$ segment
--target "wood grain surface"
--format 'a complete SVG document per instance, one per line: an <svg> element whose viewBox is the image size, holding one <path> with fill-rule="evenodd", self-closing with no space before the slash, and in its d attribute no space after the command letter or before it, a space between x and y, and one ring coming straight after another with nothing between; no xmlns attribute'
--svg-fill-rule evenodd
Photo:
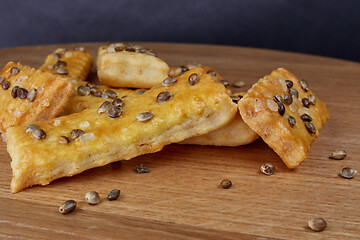
<svg viewBox="0 0 360 240"><path fill-rule="evenodd" d="M337 176L343 167L348 166L360 170L360 94L360 64L342 60L276 51L224 46L153 43L142 43L146 47L152 48L171 66L195 62L213 66L230 82L242 80L246 83L245 91L261 77L277 67L286 67L299 77L306 79L317 96L327 104L330 112L330 119L320 133L320 137L312 144L307 160L296 170L288 170L278 156L261 140L247 146L237 147L211 147L174 145L166 146L161 152L141 156L131 160L110 164L104 167L89 170L77 176L57 180L45 187L36 186L16 194L11 194L9 185L11 180L10 158L6 151L6 143L0 142L0 239L258 239L360 239L360 175L350 180ZM95 57L100 43L66 44L0 49L0 65L4 66L7 61L19 61L34 67L39 67L47 55L57 47L85 46ZM329 224L324 232L314 232L307 228L307 221L315 217L323 217ZM68 216L58 213L58 206L69 198L78 201L78 208ZM84 202L85 193L91 190L98 191L103 201L93 207ZM260 173L259 168L265 162L276 164L278 171L276 175L266 176ZM328 159L329 154L336 149L345 149L349 155L340 161ZM121 189L121 197L115 201L106 201L106 194L115 187ZM219 188L220 181L226 177L233 182L233 187L227 190ZM141 164L150 167L151 172L147 174L137 174L134 167ZM94 70L93 78L97 77Z"/></svg>

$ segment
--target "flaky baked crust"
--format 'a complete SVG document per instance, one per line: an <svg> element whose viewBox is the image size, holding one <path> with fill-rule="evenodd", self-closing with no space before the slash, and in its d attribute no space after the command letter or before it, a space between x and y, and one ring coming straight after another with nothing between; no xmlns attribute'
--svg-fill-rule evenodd
<svg viewBox="0 0 360 240"><path fill-rule="evenodd" d="M150 88L160 83L168 76L169 70L169 66L163 61L150 52L141 53L137 50L127 51L128 48L137 49L142 49L141 47L135 46L130 47L120 43L115 43L113 44L101 46L98 51L97 64L97 73L100 81L106 85L113 87L149 88Z"/></svg>
<svg viewBox="0 0 360 240"><path fill-rule="evenodd" d="M311 144L319 135L319 131L329 118L329 113L324 103L316 97L316 104L311 104L307 109L301 101L305 98L309 99L314 94L309 88L306 92L299 79L289 71L283 68L275 69L271 74L259 80L238 103L238 107L245 122L252 129L279 155L288 168L297 168L307 157L307 153ZM286 84L286 80L291 80L293 84L292 88L298 91L298 97L292 96L292 104L283 104L285 111L284 115L279 114L278 106L274 99L275 94L283 96L291 90ZM309 122L316 128L316 132L310 133L305 126L306 121L301 119L302 114L308 114L313 120ZM288 120L290 116L297 120L292 128Z"/></svg>
<svg viewBox="0 0 360 240"><path fill-rule="evenodd" d="M68 78L68 79L78 81L85 81L90 73L93 65L93 60L91 54L87 52L82 48L74 49L70 49L58 48L52 53L47 56L45 62L40 68L40 70L49 72L53 74ZM59 71L59 68L65 69L65 71Z"/></svg>
<svg viewBox="0 0 360 240"><path fill-rule="evenodd" d="M1 72L0 75L4 77L4 81L10 81L10 88L6 90L0 87L0 131L3 132L10 126L29 123L42 120L47 120L59 116L64 109L73 94L74 90L72 83L50 73L37 70L27 66L24 66L19 63L9 62ZM36 89L37 94L35 98L32 102L26 99L14 98L12 95L13 88L16 86L26 89L29 93L31 89ZM18 73L14 75L10 74L12 68L20 69Z"/></svg>
<svg viewBox="0 0 360 240"><path fill-rule="evenodd" d="M190 137L208 133L227 124L233 119L237 109L229 97L223 85L215 82L200 68L195 68L177 78L177 82L169 87L157 86L142 94L135 94L123 99L122 115L117 118L111 118L106 114L99 114L96 109L90 109L77 113L43 122L34 123L46 132L46 138L38 141L25 132L27 125L22 125L9 128L6 134L7 149L12 159L13 178L11 184L11 192L17 192L34 185L46 185L57 178L74 175L88 169L104 165L119 160L127 160L142 154L160 151L165 145L182 141ZM81 129L86 133L67 144L59 144L58 139L62 136L69 136L72 129ZM153 112L153 118L144 122L138 122L137 117L140 112ZM162 102L157 102L158 94L165 91L171 92L172 96L169 100ZM196 84L190 85L188 81L189 74L197 73L200 79Z"/></svg>

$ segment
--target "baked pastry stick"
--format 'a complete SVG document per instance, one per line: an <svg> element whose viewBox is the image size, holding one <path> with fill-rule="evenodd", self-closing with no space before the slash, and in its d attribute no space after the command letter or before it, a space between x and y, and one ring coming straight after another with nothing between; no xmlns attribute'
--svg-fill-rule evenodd
<svg viewBox="0 0 360 240"><path fill-rule="evenodd" d="M180 143L181 144L207 145L220 146L227 146L232 147L244 145L249 144L255 141L259 137L243 120L239 112L237 112L236 116L231 122L224 126L214 131L207 134L190 138ZM231 95L234 103L237 103L240 99L246 93L236 93Z"/></svg>
<svg viewBox="0 0 360 240"><path fill-rule="evenodd" d="M91 54L85 51L84 48L66 49L62 48L58 48L52 53L47 56L45 62L40 68L40 70L50 72L56 75L59 75L67 78L71 80L80 81L85 81L91 71L91 69L93 64L93 60Z"/></svg>
<svg viewBox="0 0 360 240"><path fill-rule="evenodd" d="M168 75L169 71L169 66L162 60L151 50L135 45L127 45L123 43L114 43L101 46L98 51L97 64L97 73L100 81L106 85L113 87L149 88L161 83Z"/></svg>
<svg viewBox="0 0 360 240"><path fill-rule="evenodd" d="M275 70L270 74L259 80L246 94L238 103L238 107L245 122L252 129L279 155L288 168L297 168L307 157L307 153L311 144L319 135L319 131L329 118L329 113L324 103L319 100L309 88L306 80L300 80L290 72L284 68L280 68Z"/></svg>
<svg viewBox="0 0 360 240"><path fill-rule="evenodd" d="M213 81L210 75L200 68L194 68L176 79L178 81L164 81L162 85L157 86L140 95L135 94L123 99L122 103L117 100L111 106L106 102L98 109L91 109L47 121L34 123L38 126L38 130L26 133L27 125L16 126L9 128L6 134L7 149L12 159L11 165L13 172L13 178L11 184L11 189L14 193L34 185L45 185L58 178L78 174L88 169L105 165L114 161L127 160L142 154L160 151L165 145L182 141L187 138L208 133L227 124L234 118L237 109L226 92L224 86ZM47 136L40 140L36 139L40 131Z"/></svg>
<svg viewBox="0 0 360 240"><path fill-rule="evenodd" d="M74 88L71 82L67 81L60 77L47 72L43 72L35 69L28 66L24 66L19 63L9 62L0 73L0 80L1 84L0 93L0 132L3 132L10 126L29 123L37 121L46 120L59 116L69 101L74 91Z"/></svg>

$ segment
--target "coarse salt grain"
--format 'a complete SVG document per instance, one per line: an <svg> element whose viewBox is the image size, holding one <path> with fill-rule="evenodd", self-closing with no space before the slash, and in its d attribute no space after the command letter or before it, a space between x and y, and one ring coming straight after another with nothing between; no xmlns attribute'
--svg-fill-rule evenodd
<svg viewBox="0 0 360 240"><path fill-rule="evenodd" d="M91 124L87 121L84 121L79 123L79 128L82 129L88 128L90 125Z"/></svg>
<svg viewBox="0 0 360 240"><path fill-rule="evenodd" d="M284 77L280 76L279 76L278 80L281 85L281 86L283 90L283 91L287 91L287 87Z"/></svg>
<svg viewBox="0 0 360 240"><path fill-rule="evenodd" d="M266 103L268 107L270 110L275 112L278 111L278 107L277 103L276 103L271 99L267 99Z"/></svg>
<svg viewBox="0 0 360 240"><path fill-rule="evenodd" d="M19 111L15 111L14 114L15 117L19 117L21 114L21 112Z"/></svg>
<svg viewBox="0 0 360 240"><path fill-rule="evenodd" d="M84 134L80 136L80 140L81 142L85 142L92 139L94 137L94 133L84 133Z"/></svg>
<svg viewBox="0 0 360 240"><path fill-rule="evenodd" d="M6 143L5 134L3 133L1 134L2 140L2 141Z"/></svg>
<svg viewBox="0 0 360 240"><path fill-rule="evenodd" d="M255 101L254 104L255 112L258 112L262 110L263 108L261 101L262 100L260 100L256 98L254 101Z"/></svg>
<svg viewBox="0 0 360 240"><path fill-rule="evenodd" d="M59 126L61 124L61 120L58 120L58 119L54 121L53 125L55 126Z"/></svg>

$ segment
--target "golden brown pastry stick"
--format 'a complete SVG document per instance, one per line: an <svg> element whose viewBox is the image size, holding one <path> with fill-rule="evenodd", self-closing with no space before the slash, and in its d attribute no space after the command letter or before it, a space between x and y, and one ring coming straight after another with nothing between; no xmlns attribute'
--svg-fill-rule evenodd
<svg viewBox="0 0 360 240"><path fill-rule="evenodd" d="M34 69L28 66L24 66L19 63L9 62L1 72L0 75L0 81L2 86L0 89L0 132L3 132L10 126L29 123L36 121L50 119L60 115L69 101L74 91L72 83L50 73Z"/></svg>
<svg viewBox="0 0 360 240"><path fill-rule="evenodd" d="M66 49L62 48L58 48L52 53L47 56L45 62L40 68L40 70L50 72L53 74L62 76L67 78L71 80L80 81L85 81L91 71L91 69L93 64L93 60L91 54L85 51L84 48Z"/></svg>
<svg viewBox="0 0 360 240"><path fill-rule="evenodd" d="M236 107L227 94L224 86L213 81L210 75L205 73L202 68L195 68L177 78L177 82L167 87L161 85L153 88L141 95L136 94L124 98L121 116L115 117L120 111L118 107L113 106L108 110L101 108L104 112L99 114L97 109L90 109L74 114L47 121L34 123L45 132L46 137L40 140L34 138L33 135L38 136L41 130L26 133L27 125L16 126L9 128L6 134L7 149L12 159L13 178L11 184L11 192L17 192L34 185L46 185L57 178L74 175L88 169L104 165L119 160L127 160L142 154L160 151L165 145L182 141L187 138L208 133L227 124L233 119L236 112ZM80 136L68 143L63 136L70 137L73 129L81 129L83 133L79 130L73 131L72 137ZM117 104L121 105L119 100Z"/></svg>
<svg viewBox="0 0 360 240"><path fill-rule="evenodd" d="M246 124L258 134L282 159L288 168L297 168L307 157L307 153L311 144L319 135L319 131L329 118L329 113L324 103L320 101L308 87L306 81L300 80L290 72L284 68L280 68L275 70L270 74L259 80L238 103L239 110Z"/></svg>

